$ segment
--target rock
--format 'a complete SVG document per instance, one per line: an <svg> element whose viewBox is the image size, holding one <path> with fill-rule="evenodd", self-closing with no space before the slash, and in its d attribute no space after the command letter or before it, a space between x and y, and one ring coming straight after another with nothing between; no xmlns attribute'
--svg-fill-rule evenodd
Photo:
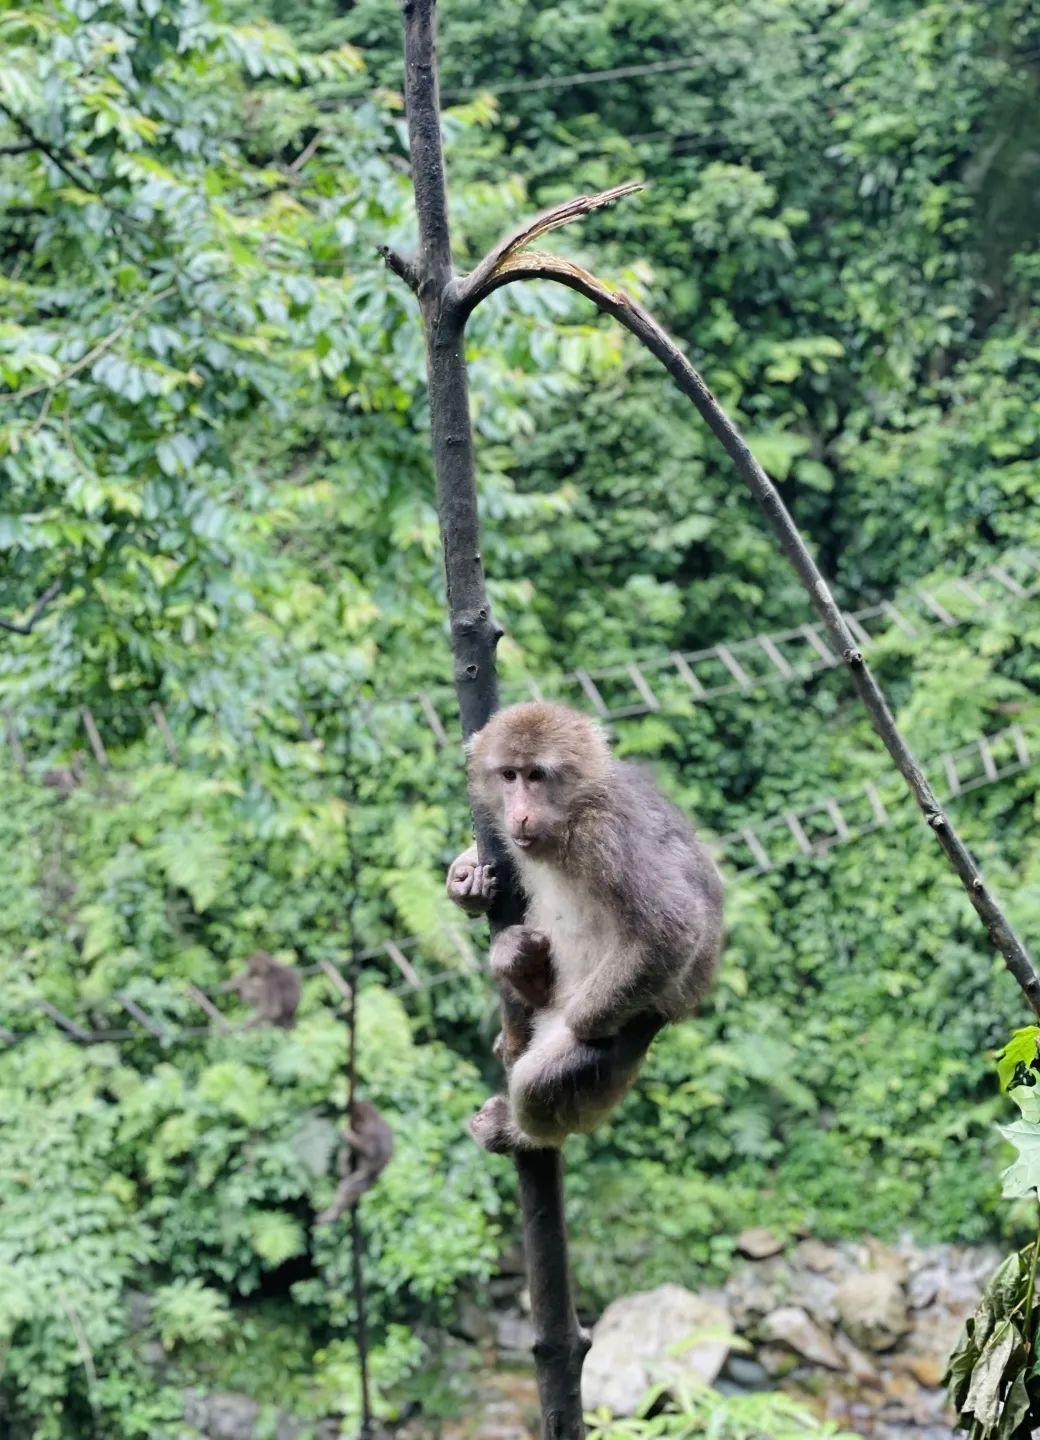
<svg viewBox="0 0 1040 1440"><path fill-rule="evenodd" d="M908 1287L909 1301L913 1309L923 1309L932 1304L937 1299L942 1281L942 1275L939 1267L924 1267L912 1275Z"/></svg>
<svg viewBox="0 0 1040 1440"><path fill-rule="evenodd" d="M756 1263L741 1265L727 1280L723 1294L725 1306L734 1317L736 1329L741 1332L754 1327L761 1318L785 1302L789 1295L791 1282L790 1267L784 1258L777 1256Z"/></svg>
<svg viewBox="0 0 1040 1440"><path fill-rule="evenodd" d="M837 1284L830 1276L810 1271L802 1271L793 1273L789 1290L789 1298L806 1310L817 1323L829 1327L835 1323L838 1315L836 1302Z"/></svg>
<svg viewBox="0 0 1040 1440"><path fill-rule="evenodd" d="M946 1362L936 1357L923 1355L909 1356L906 1363L910 1371L919 1384L934 1389L939 1387L946 1367Z"/></svg>
<svg viewBox="0 0 1040 1440"><path fill-rule="evenodd" d="M674 1284L665 1284L652 1291L636 1293L611 1303L594 1329L592 1347L585 1362L581 1389L586 1408L606 1407L615 1415L629 1416L635 1414L649 1387L656 1382L691 1378L709 1384L717 1378L728 1355L733 1323L726 1307L714 1300L708 1300Z"/></svg>
<svg viewBox="0 0 1040 1440"><path fill-rule="evenodd" d="M770 1374L763 1365L749 1356L730 1353L723 1373L728 1380L738 1391L750 1391L769 1388L770 1382Z"/></svg>
<svg viewBox="0 0 1040 1440"><path fill-rule="evenodd" d="M842 1356L827 1334L813 1321L805 1310L797 1306L784 1306L773 1311L763 1321L762 1332L767 1339L785 1345L802 1358L822 1367L839 1372L844 1371L845 1363Z"/></svg>
<svg viewBox="0 0 1040 1440"><path fill-rule="evenodd" d="M736 1238L736 1249L742 1254L758 1261L778 1254L783 1248L784 1242L769 1230L763 1227L751 1227L742 1231Z"/></svg>
<svg viewBox="0 0 1040 1440"><path fill-rule="evenodd" d="M154 1305L154 1300L148 1293L137 1290L130 1289L124 1292L128 1326L131 1333L137 1335L146 1330L150 1327Z"/></svg>
<svg viewBox="0 0 1040 1440"><path fill-rule="evenodd" d="M835 1248L815 1239L807 1239L800 1242L795 1249L793 1258L796 1264L818 1273L830 1272L838 1266L840 1258L839 1252Z"/></svg>
<svg viewBox="0 0 1040 1440"><path fill-rule="evenodd" d="M275 1440L297 1440L304 1434L314 1440L337 1440L341 1432L340 1421L332 1419L322 1420L316 1424L282 1412L274 1416L251 1397L238 1392L221 1391L205 1392L199 1389L183 1391L183 1419L200 1433L204 1440L254 1440L258 1433L267 1436L274 1435Z"/></svg>
<svg viewBox="0 0 1040 1440"><path fill-rule="evenodd" d="M847 1277L838 1287L835 1298L841 1326L856 1343L868 1350L879 1352L891 1349L910 1328L907 1300L900 1281L901 1268L896 1267L869 1271Z"/></svg>
<svg viewBox="0 0 1040 1440"><path fill-rule="evenodd" d="M912 1307L919 1309L937 1303L962 1315L969 1314L977 1302L982 1287L1000 1260L1000 1255L989 1247L977 1249L956 1245L939 1245L920 1253L922 1261L914 1270L908 1288Z"/></svg>
<svg viewBox="0 0 1040 1440"><path fill-rule="evenodd" d="M414 1432L406 1428L404 1433L408 1440L430 1440L434 1432L442 1440L528 1440L536 1432L539 1410L537 1388L533 1372L527 1369L523 1373L507 1370L499 1370L486 1376L470 1413L464 1418L450 1423L435 1431L431 1430L429 1419L417 1421ZM405 1440L395 1428L399 1440Z"/></svg>
<svg viewBox="0 0 1040 1440"><path fill-rule="evenodd" d="M503 1252L499 1258L498 1267L500 1275L525 1277L526 1273L526 1261L522 1245L516 1244Z"/></svg>
<svg viewBox="0 0 1040 1440"><path fill-rule="evenodd" d="M491 1317L496 1344L499 1350L529 1359L534 1342L534 1333L531 1321L528 1317L518 1312L494 1312Z"/></svg>
<svg viewBox="0 0 1040 1440"><path fill-rule="evenodd" d="M896 1373L887 1378L885 1384L886 1405L883 1410L886 1416L918 1422L928 1419L927 1397L911 1376L907 1374Z"/></svg>
<svg viewBox="0 0 1040 1440"><path fill-rule="evenodd" d="M495 1328L492 1315L489 1311L486 1304L482 1304L470 1297L465 1297L458 1305L454 1329L465 1338L480 1344L491 1343L495 1338Z"/></svg>
<svg viewBox="0 0 1040 1440"><path fill-rule="evenodd" d="M839 1330L832 1336L835 1347L843 1358L846 1370L859 1385L879 1386L881 1379L880 1373L870 1358L861 1351L848 1336Z"/></svg>
<svg viewBox="0 0 1040 1440"><path fill-rule="evenodd" d="M763 1368L772 1379L782 1379L798 1367L798 1357L790 1350L780 1345L762 1345L756 1351L757 1357Z"/></svg>
<svg viewBox="0 0 1040 1440"><path fill-rule="evenodd" d="M187 1390L183 1396L183 1415L186 1422L196 1427L209 1440L253 1440L261 1408L259 1404L248 1396L235 1392L216 1391L208 1393L197 1390Z"/></svg>
<svg viewBox="0 0 1040 1440"><path fill-rule="evenodd" d="M913 1317L914 1327L908 1339L906 1347L909 1356L933 1359L944 1364L956 1346L964 1319L973 1310L974 1306L961 1311L951 1312L939 1307L916 1313Z"/></svg>
<svg viewBox="0 0 1040 1440"><path fill-rule="evenodd" d="M901 1251L872 1238L867 1241L870 1258L870 1269L889 1272L901 1283L906 1281L910 1268L910 1260L905 1251Z"/></svg>

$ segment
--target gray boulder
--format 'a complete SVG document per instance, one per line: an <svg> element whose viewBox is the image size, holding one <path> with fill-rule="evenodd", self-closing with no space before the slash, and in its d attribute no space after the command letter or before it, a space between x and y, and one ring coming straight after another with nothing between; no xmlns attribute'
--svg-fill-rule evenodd
<svg viewBox="0 0 1040 1440"><path fill-rule="evenodd" d="M845 1360L827 1334L815 1323L803 1308L795 1306L784 1306L775 1310L766 1317L762 1325L763 1335L766 1339L786 1346L801 1358L821 1367L840 1372L845 1369Z"/></svg>
<svg viewBox="0 0 1040 1440"><path fill-rule="evenodd" d="M204 1392L200 1390L188 1390L183 1397L185 1421L194 1426L210 1440L253 1440L261 1409L260 1405L248 1396L235 1392Z"/></svg>
<svg viewBox="0 0 1040 1440"><path fill-rule="evenodd" d="M593 1343L584 1365L582 1384L583 1402L589 1410L604 1406L616 1416L635 1415L648 1389L655 1383L694 1379L710 1384L718 1377L729 1352L733 1324L729 1312L717 1299L701 1297L676 1284L665 1284L652 1291L640 1292L617 1300L608 1307L593 1332Z"/></svg>
<svg viewBox="0 0 1040 1440"><path fill-rule="evenodd" d="M897 1270L886 1268L849 1275L838 1288L835 1297L839 1321L845 1332L860 1346L873 1352L882 1352L894 1347L910 1327L907 1299Z"/></svg>
<svg viewBox="0 0 1040 1440"><path fill-rule="evenodd" d="M739 1253L755 1260L765 1259L780 1253L784 1247L784 1242L771 1231L764 1227L749 1227L741 1232L736 1239L736 1248Z"/></svg>

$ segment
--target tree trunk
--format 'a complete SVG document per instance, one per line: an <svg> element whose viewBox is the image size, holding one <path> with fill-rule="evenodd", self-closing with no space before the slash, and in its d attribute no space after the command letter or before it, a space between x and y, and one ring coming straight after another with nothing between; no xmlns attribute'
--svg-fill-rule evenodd
<svg viewBox="0 0 1040 1440"><path fill-rule="evenodd" d="M446 577L455 684L464 738L481 728L498 707L495 651L501 631L492 618L482 563L464 344L465 311L455 296L440 125L435 30L435 0L408 0L404 3L406 94L412 173L420 231L420 252L414 264L386 251L387 264L416 290L422 313L426 345L432 448ZM555 1150L517 1152L516 1157L535 1341L534 1354L542 1412L542 1440L581 1440L584 1435L580 1391L581 1364L589 1344L576 1320L568 1267L561 1155ZM522 902L509 861L495 834L478 823L477 842L482 859L496 864L500 892L490 914L492 932L522 919Z"/></svg>

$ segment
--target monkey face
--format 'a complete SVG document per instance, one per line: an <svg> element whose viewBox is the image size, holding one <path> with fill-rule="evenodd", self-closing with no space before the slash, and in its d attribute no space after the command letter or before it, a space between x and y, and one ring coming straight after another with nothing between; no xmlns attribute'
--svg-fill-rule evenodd
<svg viewBox="0 0 1040 1440"><path fill-rule="evenodd" d="M488 816L517 855L548 859L564 849L570 831L586 800L602 786L611 762L605 737L594 721L566 707L545 702L528 702L499 711L469 743L469 770L473 800Z"/></svg>
<svg viewBox="0 0 1040 1440"><path fill-rule="evenodd" d="M529 764L506 764L498 768L497 774L505 836L516 849L535 858L552 851L563 839L569 810L566 777L559 771L537 761Z"/></svg>

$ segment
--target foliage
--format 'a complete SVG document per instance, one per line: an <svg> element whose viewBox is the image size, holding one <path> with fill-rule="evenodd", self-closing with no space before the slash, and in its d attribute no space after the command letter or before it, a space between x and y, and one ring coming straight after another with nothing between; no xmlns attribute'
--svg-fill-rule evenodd
<svg viewBox="0 0 1040 1440"><path fill-rule="evenodd" d="M612 1418L604 1411L589 1418L589 1440L691 1440L701 1435L714 1440L797 1440L818 1436L822 1440L857 1440L848 1432L840 1431L830 1422L819 1420L803 1406L784 1395L768 1393L724 1397L708 1385L694 1384L682 1388L678 1395L661 1406L663 1392L655 1391L647 1399L642 1409L642 1417L629 1420Z"/></svg>
<svg viewBox="0 0 1040 1440"><path fill-rule="evenodd" d="M199 1024L186 984L216 990L258 945L304 967L372 946L362 979L361 1081L395 1128L396 1157L363 1207L376 1389L387 1417L435 1383L436 1331L490 1272L515 1226L510 1170L472 1150L463 1123L495 1077L480 936L449 915L440 875L468 832L461 772L408 696L449 679L419 329L412 299L376 259L376 245L414 243L401 123L399 12L384 1L210 5L207 0L51 0L0 14L0 620L35 620L28 635L0 631L0 696L25 756L0 759L0 1023L29 1037L0 1055L0 1423L18 1440L181 1435L184 1390L240 1389L305 1421L357 1415L354 1319L343 1229L312 1226L333 1188L347 1033L323 976L307 975L297 1030L74 1048L32 1004L37 995L91 1025L125 1026L124 996L170 1029ZM1028 0L830 6L824 0L637 3L454 0L441 32L454 229L467 260L529 210L636 176L654 183L558 243L647 298L741 420L851 605L1037 544L1037 195L1027 120L1037 108L1037 17ZM820 857L730 881L727 962L705 1014L656 1043L643 1081L609 1126L574 1144L569 1167L577 1278L589 1309L636 1284L718 1278L744 1225L969 1239L1023 1230L1022 1207L999 1206L992 1086L980 1053L1000 1045L1018 998L926 835L900 811L892 824ZM736 488L729 466L661 376L568 293L515 287L495 297L468 337L487 559L506 675L516 680L617 661L616 704L632 703L623 663L803 622L804 599ZM709 834L846 791L887 771L840 674L697 703L663 683L661 712L617 721L619 749L646 762ZM925 758L1018 720L1033 744L1040 616L1025 598L947 632L890 633L873 651L902 723ZM1040 922L1035 785L1029 771L956 801L968 841L1025 935ZM687 67L556 89L506 87L679 56ZM399 997L402 975L381 942L409 933L418 975L452 979ZM111 767L87 754L79 706L98 721ZM760 1424L727 1400L717 1424ZM174 756L152 718L158 701L172 731Z"/></svg>
<svg viewBox="0 0 1040 1440"><path fill-rule="evenodd" d="M1036 1287L1040 1229L1034 1242L1006 1258L988 1281L974 1314L967 1320L944 1379L961 1427L980 1440L996 1437L1027 1440L1040 1420L1040 1392L1036 1346L1040 1297ZM1016 1030L997 1058L998 1075L1003 1087L1019 1107L1022 1118L1000 1131L1019 1151L1019 1159L1004 1174L1003 1196L1013 1199L1040 1195L1040 1103L1036 1089L1040 1071L1037 1049L1038 1027L1031 1026Z"/></svg>
<svg viewBox="0 0 1040 1440"><path fill-rule="evenodd" d="M972 1317L968 1319L961 1339L951 1358L945 1381L949 1388L950 1399L959 1416L960 1426L983 1440L998 1436L1013 1440L1025 1440L1034 1433L1038 1414L1036 1397L1030 1393L1035 1359L1034 1342L1036 1326L1034 1295L1036 1246L1007 1257L991 1278Z"/></svg>

